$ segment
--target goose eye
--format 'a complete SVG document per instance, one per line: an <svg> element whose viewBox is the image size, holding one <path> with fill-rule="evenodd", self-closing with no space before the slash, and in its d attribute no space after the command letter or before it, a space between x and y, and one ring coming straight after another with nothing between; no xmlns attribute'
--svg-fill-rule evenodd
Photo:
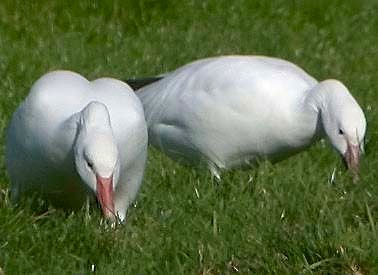
<svg viewBox="0 0 378 275"><path fill-rule="evenodd" d="M87 166L91 169L93 169L93 163L89 161L87 161Z"/></svg>
<svg viewBox="0 0 378 275"><path fill-rule="evenodd" d="M345 134L344 133L342 129L339 129L338 133L341 135Z"/></svg>

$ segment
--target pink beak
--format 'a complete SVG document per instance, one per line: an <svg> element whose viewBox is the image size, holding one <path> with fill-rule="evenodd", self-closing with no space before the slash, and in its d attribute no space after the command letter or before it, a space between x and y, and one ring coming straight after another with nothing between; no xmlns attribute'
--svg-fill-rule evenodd
<svg viewBox="0 0 378 275"><path fill-rule="evenodd" d="M114 209L113 190L113 175L108 178L104 178L97 175L96 177L97 183L97 198L101 206L103 213L106 218L113 219L116 217Z"/></svg>
<svg viewBox="0 0 378 275"><path fill-rule="evenodd" d="M351 170L354 176L354 181L358 180L359 165L360 157L360 149L359 145L353 145L348 142L347 145L347 150L344 155L344 159L348 169Z"/></svg>

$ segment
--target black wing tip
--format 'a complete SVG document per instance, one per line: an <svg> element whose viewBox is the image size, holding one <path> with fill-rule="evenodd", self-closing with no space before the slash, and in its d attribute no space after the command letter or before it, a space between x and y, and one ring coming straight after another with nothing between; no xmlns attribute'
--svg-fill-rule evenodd
<svg viewBox="0 0 378 275"><path fill-rule="evenodd" d="M136 78L131 79L127 79L125 82L135 91L145 86L157 81L161 80L164 77L162 76L154 76L154 77Z"/></svg>

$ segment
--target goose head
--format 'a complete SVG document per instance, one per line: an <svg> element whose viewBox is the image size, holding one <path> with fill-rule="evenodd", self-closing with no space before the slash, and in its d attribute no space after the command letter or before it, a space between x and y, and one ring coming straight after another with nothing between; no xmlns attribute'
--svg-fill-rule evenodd
<svg viewBox="0 0 378 275"><path fill-rule="evenodd" d="M105 105L97 102L91 102L81 111L80 115L77 139L74 146L75 162L76 170L81 178L82 182L86 185L87 189L92 191L96 196L105 217L114 220L116 216L114 204L114 191L117 186L120 168L120 159L116 142L111 129L109 113Z"/></svg>
<svg viewBox="0 0 378 275"><path fill-rule="evenodd" d="M321 98L321 118L324 131L331 144L341 155L348 169L352 171L357 178L359 167L360 157L364 149L364 140L366 128L366 120L363 112L361 108L345 86L340 82L336 80L327 80L317 84L321 90L320 96Z"/></svg>

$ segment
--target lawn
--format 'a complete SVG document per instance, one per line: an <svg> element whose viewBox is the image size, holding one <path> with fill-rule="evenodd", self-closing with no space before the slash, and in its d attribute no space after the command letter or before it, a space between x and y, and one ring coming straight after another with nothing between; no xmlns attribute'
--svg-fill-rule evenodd
<svg viewBox="0 0 378 275"><path fill-rule="evenodd" d="M378 188L377 181L378 101L378 1L305 1L286 0L270 1L226 1L159 1L155 0L125 1L37 1L3 0L0 4L0 129L0 268L7 274L166 274L378 274ZM35 211L31 202L17 208L11 207L8 197L9 182L4 163L4 138L7 124L12 113L25 96L33 82L47 71L57 69L74 70L91 79L108 75L120 79L164 73L195 59L226 54L253 54L274 56L287 59L299 65L318 79L335 78L345 83L364 109L368 122L366 153L363 157L359 184L354 184L335 153L326 141L319 142L306 151L274 165L264 161L257 169L225 172L221 184L214 183L208 171L178 165L151 147L144 182L134 207L130 209L127 224L112 230L100 224L101 217L97 209L84 209L75 213L67 213L51 208L46 212ZM329 180L335 168L335 183Z"/></svg>

